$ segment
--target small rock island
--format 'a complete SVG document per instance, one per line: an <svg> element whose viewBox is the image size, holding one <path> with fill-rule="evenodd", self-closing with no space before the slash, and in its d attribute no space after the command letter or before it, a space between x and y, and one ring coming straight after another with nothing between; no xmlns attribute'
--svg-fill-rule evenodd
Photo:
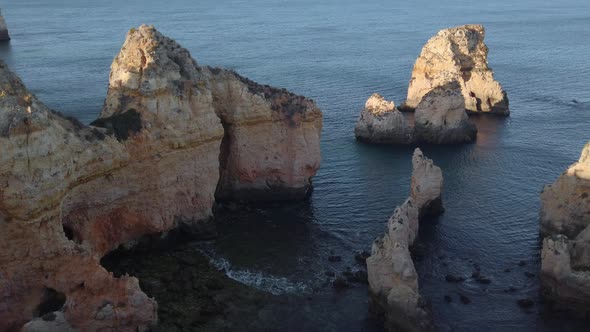
<svg viewBox="0 0 590 332"><path fill-rule="evenodd" d="M1 11L0 12L0 42L3 41L8 41L12 38L10 38L8 30L7 25Z"/></svg>
<svg viewBox="0 0 590 332"><path fill-rule="evenodd" d="M425 157L420 149L415 149L412 159L413 170L412 174L410 195L402 205L396 208L387 225L387 232L373 243L371 256L367 260L367 267L370 297L370 307L373 312L385 319L385 326L388 331L433 331L434 327L430 311L419 294L418 277L411 255L410 249L418 234L419 222L429 217L441 214L444 210L441 197L443 185L442 170L433 164L433 161Z"/></svg>
<svg viewBox="0 0 590 332"><path fill-rule="evenodd" d="M492 70L488 66L487 59L488 49L484 42L484 29L482 25L464 25L442 30L427 42L415 63L408 89L407 101L397 109L392 102L386 102L382 96L375 94L369 98L355 126L355 136L360 141L379 144L456 144L473 142L477 135L477 128L468 118L467 113L481 113L509 116L508 99L505 92L494 78Z"/></svg>

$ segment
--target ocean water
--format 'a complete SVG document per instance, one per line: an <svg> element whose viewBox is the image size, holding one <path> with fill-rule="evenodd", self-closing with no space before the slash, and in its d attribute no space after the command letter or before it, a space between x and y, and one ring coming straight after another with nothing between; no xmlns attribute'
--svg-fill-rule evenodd
<svg viewBox="0 0 590 332"><path fill-rule="evenodd" d="M525 270L538 275L540 242L538 234L539 195L544 185L551 182L578 158L581 148L590 138L590 65L590 2L583 0L545 1L539 0L453 1L303 0L280 1L242 0L95 1L81 0L13 0L0 3L13 40L0 47L0 56L48 106L89 123L99 115L106 92L110 65L130 27L149 22L188 49L199 63L230 68L258 82L286 88L314 99L325 114L322 141L323 166L314 181L314 191L308 202L249 209L220 216L220 238L203 249L233 278L274 293L304 294L313 298L293 310L278 329L297 331L372 331L380 328L367 314L367 287L359 286L337 293L326 282L325 271L343 272L347 267L357 268L352 255L358 250L369 250L372 240L383 233L388 216L409 194L412 147L371 146L355 142L353 125L367 97L376 91L400 105L405 97L412 66L424 43L441 28L468 23L485 24L490 66L508 94L512 113L509 118L475 117L479 132L476 144L460 146L425 146L422 150L442 168L445 182L443 197L446 212L439 218L423 224L415 252L422 293L431 301L435 322L441 331L588 331L585 323L549 318L539 313L539 278L526 278ZM479 264L482 274L493 280L488 286L475 283L449 284L443 279L446 273L470 275L474 264ZM528 296L537 302L531 310L520 310L515 301ZM326 257L332 254L341 255L344 261L330 264ZM472 301L468 306L459 302L458 293L467 295ZM519 289L514 294L504 292L510 285ZM442 296L451 295L454 301L447 305ZM517 266L522 259L527 266Z"/></svg>

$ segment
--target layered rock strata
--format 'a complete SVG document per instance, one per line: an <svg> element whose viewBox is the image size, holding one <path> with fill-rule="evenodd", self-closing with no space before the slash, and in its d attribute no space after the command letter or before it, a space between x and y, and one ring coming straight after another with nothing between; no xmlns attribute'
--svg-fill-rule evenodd
<svg viewBox="0 0 590 332"><path fill-rule="evenodd" d="M355 136L360 141L381 144L398 144L402 145L423 143L438 144L455 144L472 142L476 139L477 129L469 119L465 109L465 105L459 82L453 81L445 85L434 88L424 96L416 108L415 113L405 115L396 108L393 102L386 101L380 94L373 94L367 101L355 126Z"/></svg>
<svg viewBox="0 0 590 332"><path fill-rule="evenodd" d="M509 115L509 103L506 93L495 79L492 70L488 65L488 49L484 42L485 32L483 25L470 24L446 29L440 31L426 43L415 63L409 85L407 98L403 108L410 110L416 108L425 95L437 87L456 81L460 84L461 90L467 111L478 113L488 113L506 116Z"/></svg>
<svg viewBox="0 0 590 332"><path fill-rule="evenodd" d="M312 101L285 91L257 84L229 71L198 66L187 51L172 40L163 36L152 27L143 26L130 31L120 53L113 62L105 106L100 117L89 127L50 110L38 100L3 63L0 68L0 246L0 330L18 329L34 317L58 317L56 324L84 331L110 330L125 331L145 330L157 320L157 304L140 290L137 279L127 276L116 278L99 265L100 258L119 245L149 234L164 232L180 225L200 225L211 217L216 191L223 197L236 198L246 192L266 199L303 197L310 188L311 178L319 166L319 138L323 116ZM40 324L37 318L27 325L30 330Z"/></svg>
<svg viewBox="0 0 590 332"><path fill-rule="evenodd" d="M418 277L411 257L410 248L414 242L418 233L419 221L429 216L437 215L443 212L441 193L443 184L442 172L440 168L434 165L432 161L424 156L420 150L416 149L412 159L413 169L410 196L401 206L397 207L394 213L389 220L385 235L375 240L373 244L371 256L367 259L367 267L372 309L385 318L385 327L390 331L428 331L434 329L429 308L419 294Z"/></svg>
<svg viewBox="0 0 590 332"><path fill-rule="evenodd" d="M544 295L555 310L568 312L582 318L590 319L590 142L584 147L579 161L568 168L553 184L545 186L541 196L540 229L543 239L541 275L540 276Z"/></svg>

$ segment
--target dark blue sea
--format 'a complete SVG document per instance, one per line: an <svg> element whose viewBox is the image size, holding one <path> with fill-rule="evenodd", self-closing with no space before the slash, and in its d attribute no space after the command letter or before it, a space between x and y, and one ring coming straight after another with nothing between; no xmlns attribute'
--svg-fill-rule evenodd
<svg viewBox="0 0 590 332"><path fill-rule="evenodd" d="M323 166L314 180L314 191L308 202L247 210L219 224L220 237L205 248L214 263L225 268L231 278L276 294L313 295L314 300L296 307L277 329L295 331L371 331L380 329L367 315L367 287L358 285L340 293L325 285L327 270L339 272L355 267L354 252L370 249L372 240L383 233L389 215L409 194L412 147L371 146L355 142L353 127L366 99L376 91L400 104L404 101L412 67L424 43L440 29L468 23L485 24L490 66L510 97L510 118L474 117L479 130L476 144L460 146L424 146L423 151L443 169L445 214L422 226L415 252L422 294L431 301L435 322L441 331L589 331L588 325L575 321L549 318L539 312L540 239L538 233L539 195L544 185L553 181L575 160L590 137L590 0L401 1L353 0L212 0L123 1L107 0L11 0L0 3L13 40L0 48L0 56L48 106L88 123L99 115L107 89L109 68L129 29L147 22L189 49L199 64L230 68L258 82L282 87L314 99L325 114L322 141ZM484 285L469 281L457 285L445 282L446 273L470 275L474 264L479 264L482 274L492 279L492 284ZM520 310L515 301L528 296L537 302L532 309ZM342 262L332 264L326 260L330 254L343 256ZM469 296L471 303L465 306L458 299L459 293ZM455 301L446 304L443 295L451 295ZM510 285L519 289L514 293L504 293ZM526 278L524 271L535 273L535 278Z"/></svg>

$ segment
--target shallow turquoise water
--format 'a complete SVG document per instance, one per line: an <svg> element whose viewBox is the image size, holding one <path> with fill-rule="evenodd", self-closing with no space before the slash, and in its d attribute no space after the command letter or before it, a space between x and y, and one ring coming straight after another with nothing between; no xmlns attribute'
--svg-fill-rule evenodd
<svg viewBox="0 0 590 332"><path fill-rule="evenodd" d="M483 23L486 27L486 41L490 49L489 62L509 95L512 115L506 119L483 117L474 118L480 130L476 144L457 147L424 147L424 152L443 168L445 215L423 227L417 252L421 291L431 300L436 323L443 330L463 331L476 330L584 330L579 323L544 319L535 309L525 313L514 302L523 296L538 299L538 278L526 279L524 271L539 272L538 208L542 186L553 181L577 156L590 137L587 129L590 118L590 63L590 1L419 1L398 3L391 1L302 1L190 1L186 0L152 1L16 1L4 2L3 12L14 40L0 48L0 56L47 105L88 123L99 115L107 88L109 67L130 27L149 22L190 50L199 63L231 68L258 82L282 87L313 98L324 112L323 157L322 168L314 181L315 189L309 202L244 211L225 217L220 226L223 235L212 247L215 257L243 281L274 292L314 293L314 301L293 309L293 314L285 319L284 330L368 330L376 328L368 318L366 287L359 287L337 294L325 285L325 270L343 271L347 266L354 267L353 252L369 248L372 240L383 232L388 215L408 196L412 148L369 146L355 142L352 129L362 106L371 93L378 92L400 104L405 95L413 63L425 41L442 28L467 23ZM494 281L488 286L468 282L458 285L444 282L446 272L469 273L474 262ZM469 305L458 304L457 291L468 295L473 302ZM344 257L342 263L329 263L325 258L333 252ZM503 292L510 284L520 288L516 295ZM456 298L452 304L445 303L442 297L448 293ZM515 266L521 260L527 260L527 267Z"/></svg>

